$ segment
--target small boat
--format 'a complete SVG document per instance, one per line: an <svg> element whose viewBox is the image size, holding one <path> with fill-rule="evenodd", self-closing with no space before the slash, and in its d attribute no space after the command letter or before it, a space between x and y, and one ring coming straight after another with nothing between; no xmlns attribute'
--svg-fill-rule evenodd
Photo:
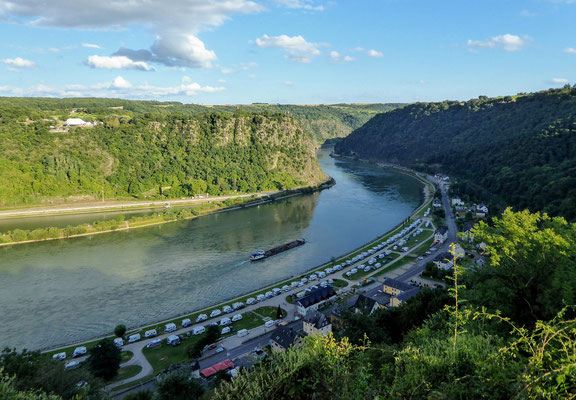
<svg viewBox="0 0 576 400"><path fill-rule="evenodd" d="M296 247L302 245L306 243L305 239L298 239L296 240L277 247L267 250L259 250L258 252L254 253L250 256L250 261L257 261Z"/></svg>

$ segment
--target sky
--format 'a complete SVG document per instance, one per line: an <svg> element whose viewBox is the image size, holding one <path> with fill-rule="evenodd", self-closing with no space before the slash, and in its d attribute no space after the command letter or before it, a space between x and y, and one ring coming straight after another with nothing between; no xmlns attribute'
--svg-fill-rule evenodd
<svg viewBox="0 0 576 400"><path fill-rule="evenodd" d="M464 100L482 95L496 96L535 91L576 83L576 0L154 0L0 0L0 96L111 97L203 104L246 104L257 102L303 104L398 102Z"/></svg>

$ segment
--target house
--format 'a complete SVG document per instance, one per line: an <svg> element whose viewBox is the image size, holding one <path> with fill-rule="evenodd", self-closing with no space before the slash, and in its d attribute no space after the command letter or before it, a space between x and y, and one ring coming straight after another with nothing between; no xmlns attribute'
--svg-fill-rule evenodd
<svg viewBox="0 0 576 400"><path fill-rule="evenodd" d="M205 378L207 379L215 375L219 372L228 370L234 368L234 363L229 359L227 359L223 361L213 365L213 366L201 370L201 375Z"/></svg>
<svg viewBox="0 0 576 400"><path fill-rule="evenodd" d="M281 352L287 349L291 346L298 346L302 343L301 339L306 336L303 332L300 332L293 328L287 326L281 325L273 331L270 337L270 345L273 351L277 352Z"/></svg>
<svg viewBox="0 0 576 400"><path fill-rule="evenodd" d="M386 278L383 283L382 291L390 296L394 296L409 290L413 288L413 286L409 284L390 278Z"/></svg>
<svg viewBox="0 0 576 400"><path fill-rule="evenodd" d="M448 236L448 227L446 226L439 226L435 232L434 234L434 238L435 242L439 243L443 243L447 240Z"/></svg>
<svg viewBox="0 0 576 400"><path fill-rule="evenodd" d="M298 314L305 316L308 310L317 310L319 305L328 299L336 295L335 289L331 286L326 286L312 291L306 296L297 301Z"/></svg>
<svg viewBox="0 0 576 400"><path fill-rule="evenodd" d="M433 201L432 207L433 206L435 208L440 208L442 206L441 201L437 198L436 197Z"/></svg>
<svg viewBox="0 0 576 400"><path fill-rule="evenodd" d="M461 198L457 197L453 197L451 200L451 204L454 206L464 206L465 203L464 202Z"/></svg>
<svg viewBox="0 0 576 400"><path fill-rule="evenodd" d="M449 270L453 267L452 256L449 252L444 252L437 255L433 262L436 266L438 268L444 270Z"/></svg>
<svg viewBox="0 0 576 400"><path fill-rule="evenodd" d="M439 180L445 182L447 182L451 179L448 176L440 173L436 173L438 174L435 174L435 178Z"/></svg>
<svg viewBox="0 0 576 400"><path fill-rule="evenodd" d="M378 308L377 304L374 300L362 295L359 295L352 298L348 308L352 311L356 313L361 313L366 315L370 314Z"/></svg>
<svg viewBox="0 0 576 400"><path fill-rule="evenodd" d="M71 118L66 120L65 126L73 127L74 126L90 126L94 125L90 122L87 122L79 118Z"/></svg>
<svg viewBox="0 0 576 400"><path fill-rule="evenodd" d="M474 226L474 224L472 223L465 223L463 226L462 230L463 234L463 239L467 240L470 243L472 243L474 239L474 237L471 231Z"/></svg>
<svg viewBox="0 0 576 400"><path fill-rule="evenodd" d="M483 204L478 204L480 205L476 205L475 209L475 213L476 217L484 218L488 214L489 210L487 206Z"/></svg>
<svg viewBox="0 0 576 400"><path fill-rule="evenodd" d="M330 321L327 316L319 312L314 310L310 310L305 317L303 323L303 331L308 335L318 335L325 336L332 332L332 325Z"/></svg>
<svg viewBox="0 0 576 400"><path fill-rule="evenodd" d="M420 291L420 287L413 287L413 288L407 291L405 291L391 298L390 303L390 307L398 307L409 299L413 297Z"/></svg>

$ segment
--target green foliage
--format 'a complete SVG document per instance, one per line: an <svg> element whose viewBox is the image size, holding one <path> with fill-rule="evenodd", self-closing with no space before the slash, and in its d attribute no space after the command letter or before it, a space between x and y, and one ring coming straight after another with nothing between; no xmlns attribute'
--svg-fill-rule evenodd
<svg viewBox="0 0 576 400"><path fill-rule="evenodd" d="M49 125L58 123L53 119L53 110L46 110L41 101L30 101L41 108L34 110L24 107L17 112L0 99L0 173L3 178L0 182L0 206L41 203L53 199L60 201L67 197L81 195L93 199L130 197L147 198L171 198L209 193L214 195L238 192L251 192L284 189L319 182L323 177L315 156L314 144L295 119L278 114L265 113L236 116L226 113L170 112L138 113L125 118L98 113L91 115L97 120L108 122L89 128L70 128L70 132L55 132ZM40 231L34 233L34 237L45 238L48 233ZM59 106L57 101L45 101L52 107ZM29 104L23 100L15 103Z"/></svg>
<svg viewBox="0 0 576 400"><path fill-rule="evenodd" d="M96 345L89 349L89 356L87 362L90 370L94 376L104 379L106 381L113 379L118 373L121 361L121 350L113 343L112 339L107 338L101 341Z"/></svg>
<svg viewBox="0 0 576 400"><path fill-rule="evenodd" d="M4 376L13 377L9 386L19 391L52 394L66 400L76 399L77 396L82 396L86 399L95 400L101 398L100 392L101 384L99 380L95 379L84 369L65 371L63 363L49 358L36 351L32 352L25 350L19 353L6 347L0 355L0 368ZM80 382L86 382L86 385L76 385ZM0 382L0 386L6 384Z"/></svg>
<svg viewBox="0 0 576 400"><path fill-rule="evenodd" d="M153 397L154 400L193 400L200 399L204 392L204 388L202 385L192 378L190 373L180 372L174 372L165 375L158 379Z"/></svg>
<svg viewBox="0 0 576 400"><path fill-rule="evenodd" d="M8 378L3 375L0 369L0 399L5 400L62 400L62 398L58 396L26 390L19 390L17 389L13 379Z"/></svg>
<svg viewBox="0 0 576 400"><path fill-rule="evenodd" d="M126 333L127 329L125 325L123 324L119 324L114 328L114 332L115 336L120 338L124 336Z"/></svg>
<svg viewBox="0 0 576 400"><path fill-rule="evenodd" d="M123 397L124 400L152 400L153 398L153 392L149 390L142 390L134 393L130 393Z"/></svg>
<svg viewBox="0 0 576 400"><path fill-rule="evenodd" d="M463 103L452 101L437 103L419 103L376 116L337 145L336 151L343 154L353 152L363 158L377 159L406 165L433 172L444 172L459 178L458 192L493 203L509 205L519 209L527 208L565 217L571 221L576 219L576 88L567 88L550 90L514 98L474 99Z"/></svg>
<svg viewBox="0 0 576 400"><path fill-rule="evenodd" d="M473 228L473 234L477 240L487 244L486 252L490 255L487 265L468 275L468 285L467 298L475 304L485 306L493 310L500 310L506 316L521 324L532 324L539 320L550 320L566 305L576 304L576 274L574 270L574 262L576 255L576 224L568 224L564 218L558 217L552 218L545 214L531 214L527 211L517 212L507 209L500 218L494 218L492 227L482 221Z"/></svg>
<svg viewBox="0 0 576 400"><path fill-rule="evenodd" d="M186 348L186 352L187 356L191 359L197 358L201 356L204 349L207 345L215 344L219 339L221 335L220 330L217 326L208 326L206 329L206 333L202 337L202 338L194 343L189 344Z"/></svg>

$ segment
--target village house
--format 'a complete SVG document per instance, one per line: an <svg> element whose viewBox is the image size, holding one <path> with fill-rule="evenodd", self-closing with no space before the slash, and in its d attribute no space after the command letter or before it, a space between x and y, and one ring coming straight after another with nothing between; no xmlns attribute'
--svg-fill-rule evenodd
<svg viewBox="0 0 576 400"><path fill-rule="evenodd" d="M412 285L402 282L392 278L385 278L383 284L382 291L390 296L394 296L408 290L412 289L413 287Z"/></svg>
<svg viewBox="0 0 576 400"><path fill-rule="evenodd" d="M454 206L464 206L465 203L464 202L460 197L453 197L451 200L451 204Z"/></svg>
<svg viewBox="0 0 576 400"><path fill-rule="evenodd" d="M302 338L306 336L304 333L297 330L293 328L281 325L273 331L270 337L270 343L271 349L275 352L282 352L286 350L291 346L300 346L302 342Z"/></svg>
<svg viewBox="0 0 576 400"><path fill-rule="evenodd" d="M488 207L486 205L482 204L477 204L479 205L475 205L475 213L476 217L482 218L486 217L489 211Z"/></svg>
<svg viewBox="0 0 576 400"><path fill-rule="evenodd" d="M413 297L420 291L420 287L413 287L413 288L407 291L401 293L391 298L390 303L390 307L397 307L401 305L408 300Z"/></svg>
<svg viewBox="0 0 576 400"><path fill-rule="evenodd" d="M448 236L448 227L446 226L439 226L435 232L434 235L434 241L438 243L443 243L447 240Z"/></svg>
<svg viewBox="0 0 576 400"><path fill-rule="evenodd" d="M306 313L310 310L317 310L320 304L324 302L337 294L332 286L327 286L312 291L306 296L299 300L298 299L297 305L298 313L303 316L306 316Z"/></svg>
<svg viewBox="0 0 576 400"><path fill-rule="evenodd" d="M87 122L79 118L71 118L66 120L65 126L71 127L80 126L93 126L93 123L89 122Z"/></svg>
<svg viewBox="0 0 576 400"><path fill-rule="evenodd" d="M432 206L436 208L440 208L442 206L441 202L438 198L434 198L432 205Z"/></svg>
<svg viewBox="0 0 576 400"><path fill-rule="evenodd" d="M330 321L327 316L319 312L314 310L310 310L304 319L303 326L303 330L305 334L310 335L317 335L326 336L332 332L332 325Z"/></svg>

